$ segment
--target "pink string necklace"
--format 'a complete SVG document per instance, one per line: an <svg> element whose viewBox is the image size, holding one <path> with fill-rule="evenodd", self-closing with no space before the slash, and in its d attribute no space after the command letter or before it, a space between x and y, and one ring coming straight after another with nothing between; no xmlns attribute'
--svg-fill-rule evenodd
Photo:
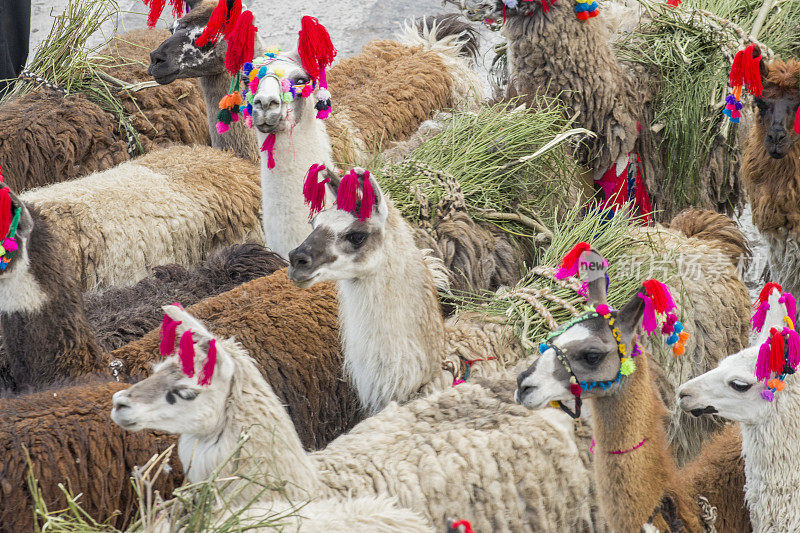
<svg viewBox="0 0 800 533"><path fill-rule="evenodd" d="M616 450L607 452L607 453L616 455L620 455L628 453L636 450L642 447L648 439L645 437L641 442L633 447L626 450ZM593 437L590 447L590 452L594 455L595 451L596 442Z"/></svg>

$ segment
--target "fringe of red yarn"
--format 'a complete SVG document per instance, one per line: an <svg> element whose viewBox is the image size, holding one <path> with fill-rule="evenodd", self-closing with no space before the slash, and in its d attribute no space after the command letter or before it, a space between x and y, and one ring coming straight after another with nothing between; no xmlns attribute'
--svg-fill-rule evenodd
<svg viewBox="0 0 800 533"><path fill-rule="evenodd" d="M353 169L344 175L339 185L337 193L337 209L352 212L355 208L357 202L359 185L358 180L358 176L354 169Z"/></svg>
<svg viewBox="0 0 800 533"><path fill-rule="evenodd" d="M784 338L776 328L772 328L770 332L771 336L770 345L769 371L778 373L782 372L784 364Z"/></svg>
<svg viewBox="0 0 800 533"><path fill-rule="evenodd" d="M166 0L144 0L145 6L146 4L149 8L147 23L147 26L151 28L155 26L156 23L160 17L166 4Z"/></svg>
<svg viewBox="0 0 800 533"><path fill-rule="evenodd" d="M746 85L750 93L757 97L761 97L763 91L760 68L760 63L762 59L761 55L753 57L756 44L752 44L735 55L729 76L729 82L732 87Z"/></svg>
<svg viewBox="0 0 800 533"><path fill-rule="evenodd" d="M161 334L161 340L159 350L160 355L165 357L170 355L175 351L176 332L177 326L181 324L181 321L175 321L165 314L162 321Z"/></svg>
<svg viewBox="0 0 800 533"><path fill-rule="evenodd" d="M9 231L11 223L13 219L12 212L12 204L8 187L3 187L0 191L0 240L6 237Z"/></svg>
<svg viewBox="0 0 800 533"><path fill-rule="evenodd" d="M179 342L179 359L181 363L182 370L185 375L189 377L193 377L195 373L194 364L195 353L194 348L194 344L191 331L187 330L182 335Z"/></svg>
<svg viewBox="0 0 800 533"><path fill-rule="evenodd" d="M301 29L298 35L298 50L304 70L314 79L318 79L320 74L320 70L331 65L338 51L333 45L329 34L326 28L319 22L317 18L309 16L303 16L301 20Z"/></svg>
<svg viewBox="0 0 800 533"><path fill-rule="evenodd" d="M216 339L211 339L209 342L207 357L206 361L201 371L201 375L198 384L202 386L211 384L212 379L217 359Z"/></svg>
<svg viewBox="0 0 800 533"><path fill-rule="evenodd" d="M652 300L654 308L657 313L662 314L672 310L675 308L675 304L667 286L655 279L649 279L644 282L643 285L648 295Z"/></svg>
<svg viewBox="0 0 800 533"><path fill-rule="evenodd" d="M275 167L274 150L275 143L276 141L276 137L274 133L269 133L261 147L261 152L267 151L268 157L268 164L267 162L268 169L272 169Z"/></svg>
<svg viewBox="0 0 800 533"><path fill-rule="evenodd" d="M590 250L591 246L586 242L579 242L563 257L561 265L555 275L556 279L562 279L577 275L579 270L579 259L581 254Z"/></svg>
<svg viewBox="0 0 800 533"><path fill-rule="evenodd" d="M215 43L223 31L225 25L228 21L228 12L226 0L220 0L212 13L209 20L200 36L195 41L194 45L200 48L205 46L210 42Z"/></svg>
<svg viewBox="0 0 800 533"><path fill-rule="evenodd" d="M775 282L767 282L764 286L760 292L758 298L756 305L759 305L764 302L767 302L770 296L774 290L779 290L777 291L782 292L782 286Z"/></svg>
<svg viewBox="0 0 800 533"><path fill-rule="evenodd" d="M235 24L225 38L228 44L225 59L226 70L233 76L237 74L245 63L252 60L254 56L254 51L255 35L258 30L253 24L254 18L252 12L248 10L243 12L237 19Z"/></svg>
<svg viewBox="0 0 800 533"><path fill-rule="evenodd" d="M364 221L371 217L375 201L375 194L371 182L369 171L365 171L363 176L362 193L362 198L358 216L359 220Z"/></svg>
<svg viewBox="0 0 800 533"><path fill-rule="evenodd" d="M305 203L309 205L310 209L309 220L316 213L320 212L324 208L325 200L325 184L331 181L327 177L318 182L318 176L320 172L326 169L325 164L312 164L307 173L303 188L303 192Z"/></svg>

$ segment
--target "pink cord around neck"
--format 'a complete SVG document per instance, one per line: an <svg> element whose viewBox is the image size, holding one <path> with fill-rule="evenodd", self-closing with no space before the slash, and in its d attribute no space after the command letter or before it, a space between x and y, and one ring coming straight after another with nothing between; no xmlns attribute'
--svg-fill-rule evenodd
<svg viewBox="0 0 800 533"><path fill-rule="evenodd" d="M625 450L616 450L607 452L607 453L616 455L620 455L628 453L636 450L640 448L644 445L647 440L646 436L640 443L629 449ZM590 447L590 451L593 455L596 444L595 439L593 437Z"/></svg>

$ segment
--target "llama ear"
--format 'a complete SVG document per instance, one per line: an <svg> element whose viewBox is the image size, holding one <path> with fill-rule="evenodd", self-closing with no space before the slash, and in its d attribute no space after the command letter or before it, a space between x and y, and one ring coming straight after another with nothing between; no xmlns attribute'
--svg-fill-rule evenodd
<svg viewBox="0 0 800 533"><path fill-rule="evenodd" d="M4 188L8 190L9 195L11 202L11 211L12 218L14 212L17 208L21 208L21 214L16 233L17 237L24 238L28 238L33 230L34 222L29 210L27 206L11 188L0 184L0 188ZM5 236L0 236L0 241L1 239Z"/></svg>
<svg viewBox="0 0 800 533"><path fill-rule="evenodd" d="M330 194L334 198L336 198L341 180L340 175L336 172L331 170L326 167L322 172L321 179L327 178L326 189Z"/></svg>
<svg viewBox="0 0 800 533"><path fill-rule="evenodd" d="M646 294L646 290L643 285L640 289L618 312L616 321L623 335L623 338L629 338L635 333L637 326L641 323L645 308L645 301L637 293Z"/></svg>
<svg viewBox="0 0 800 533"><path fill-rule="evenodd" d="M366 170L359 168L354 169L359 176L360 180L363 184L365 179L369 183L369 187L365 186L362 187L362 191L372 191L374 197L374 201L372 209L372 217L384 224L388 216L388 207L381 188L374 176ZM362 197L362 203L364 201Z"/></svg>
<svg viewBox="0 0 800 533"><path fill-rule="evenodd" d="M195 342L203 342L213 338L211 332L197 319L177 304L163 306L162 308L167 316L169 316L172 320L181 322L176 329L178 339L187 329L192 331Z"/></svg>
<svg viewBox="0 0 800 533"><path fill-rule="evenodd" d="M590 304L594 305L607 304L607 292L609 283L609 279L607 274L608 262L602 255L593 248L588 251L581 254L579 260L579 273L580 277L586 284L586 297Z"/></svg>
<svg viewBox="0 0 800 533"><path fill-rule="evenodd" d="M205 0L185 0L185 3L187 8L186 10L187 12L199 6Z"/></svg>
<svg viewBox="0 0 800 533"><path fill-rule="evenodd" d="M756 345L760 345L764 343L770 335L770 329L776 327L782 330L784 324L784 317L788 314L785 305L780 302L781 295L781 291L776 288L770 292L767 302L769 306L765 316L763 326L757 338Z"/></svg>

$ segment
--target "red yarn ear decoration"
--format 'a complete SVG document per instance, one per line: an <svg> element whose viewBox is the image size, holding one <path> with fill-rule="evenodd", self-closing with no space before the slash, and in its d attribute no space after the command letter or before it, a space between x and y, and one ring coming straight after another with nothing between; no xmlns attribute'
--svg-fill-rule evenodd
<svg viewBox="0 0 800 533"><path fill-rule="evenodd" d="M760 304L768 301L769 297L776 288L780 292L782 292L782 286L775 282L769 282L763 287L759 294L758 300L754 306L760 306Z"/></svg>
<svg viewBox="0 0 800 533"><path fill-rule="evenodd" d="M205 46L210 42L215 43L222 32L227 21L227 5L226 0L219 0L218 4L213 11L208 22L200 36L195 41L195 46L201 48Z"/></svg>
<svg viewBox="0 0 800 533"><path fill-rule="evenodd" d="M211 339L209 342L208 352L206 361L202 369L198 384L202 386L206 385L210 385L213 375L217 359L217 351L215 341L215 339Z"/></svg>
<svg viewBox="0 0 800 533"><path fill-rule="evenodd" d="M371 183L369 171L365 171L363 177L362 196L361 205L359 211L358 218L362 221L364 221L371 217L375 201L375 194Z"/></svg>
<svg viewBox="0 0 800 533"><path fill-rule="evenodd" d="M541 0L543 13L547 13L550 9L552 4L554 4L556 0L550 0L548 3L548 0Z"/></svg>
<svg viewBox="0 0 800 533"><path fill-rule="evenodd" d="M351 212L354 210L357 202L358 190L359 186L358 177L355 170L351 170L341 179L337 194L337 208L344 211Z"/></svg>
<svg viewBox="0 0 800 533"><path fill-rule="evenodd" d="M329 66L333 61L337 53L337 51L333 45L329 34L325 27L319 23L317 18L309 16L303 16L301 20L301 30L299 31L298 50L304 70L315 80L319 78L320 70Z"/></svg>
<svg viewBox="0 0 800 533"><path fill-rule="evenodd" d="M562 260L561 266L555 275L556 279L562 279L577 275L579 270L579 259L581 254L590 250L591 246L585 242L581 242L577 244L566 254Z"/></svg>
<svg viewBox="0 0 800 533"><path fill-rule="evenodd" d="M729 84L733 87L744 85L744 70L743 65L745 50L741 50L735 54L734 61L733 61L729 75Z"/></svg>
<svg viewBox="0 0 800 533"><path fill-rule="evenodd" d="M654 279L644 281L643 285L648 295L652 300L656 312L662 314L670 311L675 308L675 304L667 287L659 281Z"/></svg>
<svg viewBox="0 0 800 533"><path fill-rule="evenodd" d="M0 191L0 240L6 237L9 231L11 223L13 219L12 210L12 204L8 187L3 187Z"/></svg>
<svg viewBox="0 0 800 533"><path fill-rule="evenodd" d="M231 31L227 34L226 39L228 43L225 59L225 65L227 70L231 75L235 76L246 62L253 60L254 54L254 49L255 35L258 30L253 24L254 19L252 12L248 10L243 12L238 18Z"/></svg>
<svg viewBox="0 0 800 533"><path fill-rule="evenodd" d="M782 372L784 365L784 338L776 328L772 328L770 331L771 335L770 347L769 370L772 372L778 373Z"/></svg>
<svg viewBox="0 0 800 533"><path fill-rule="evenodd" d="M154 27L164 9L167 0L144 0L145 5L149 5L149 10L147 22L147 26L151 28Z"/></svg>
<svg viewBox="0 0 800 533"><path fill-rule="evenodd" d="M261 147L261 152L267 152L268 156L268 161L267 163L268 169L273 169L275 166L274 153L274 148L276 140L276 137L274 133L269 133Z"/></svg>
<svg viewBox="0 0 800 533"><path fill-rule="evenodd" d="M173 16L177 19L182 17L184 13L184 0L169 0L171 5L173 6L172 13L173 11Z"/></svg>
<svg viewBox="0 0 800 533"><path fill-rule="evenodd" d="M309 220L315 213L321 212L324 207L325 201L325 184L331 181L326 177L321 182L317 179L320 172L326 169L325 164L312 164L307 174L303 189L303 193L306 204L310 206Z"/></svg>
<svg viewBox="0 0 800 533"><path fill-rule="evenodd" d="M195 373L194 364L195 353L194 348L194 344L191 331L187 330L182 335L179 342L179 359L181 363L183 373L189 377L193 377Z"/></svg>
<svg viewBox="0 0 800 533"><path fill-rule="evenodd" d="M239 18L243 13L243 9L242 0L234 0L234 1L227 13L226 20L222 30L223 35L227 38L234 28L237 23Z"/></svg>
<svg viewBox="0 0 800 533"><path fill-rule="evenodd" d="M170 355L175 351L176 332L177 326L181 324L181 321L175 321L165 314L162 322L161 333L161 340L159 350L160 355L165 357Z"/></svg>

